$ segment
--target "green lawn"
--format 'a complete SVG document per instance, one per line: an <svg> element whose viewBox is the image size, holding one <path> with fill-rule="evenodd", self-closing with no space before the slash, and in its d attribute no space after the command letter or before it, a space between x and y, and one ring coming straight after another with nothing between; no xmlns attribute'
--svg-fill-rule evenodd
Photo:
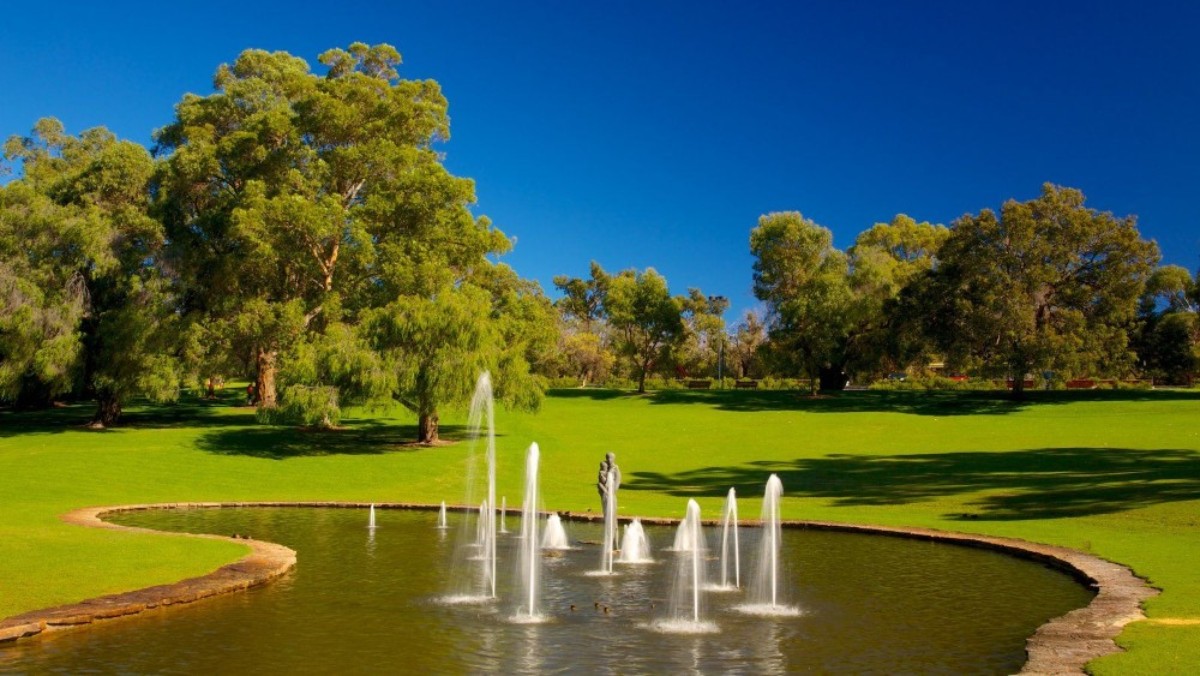
<svg viewBox="0 0 1200 676"><path fill-rule="evenodd" d="M552 392L540 414L498 413L499 493L518 503L524 450L531 440L541 444L542 488L547 509L598 510L594 473L605 452L615 451L624 475L621 514L682 516L686 498L697 497L706 515L715 517L727 488L737 486L743 515L756 514L764 480L773 471L785 485L784 517L939 528L1015 537L1079 548L1128 564L1165 592L1147 604L1150 618L1169 622L1134 624L1120 639L1131 651L1092 664L1100 673L1160 673L1200 668L1200 445L1200 391L1036 393L1032 402L1019 405L985 394L855 392L814 400L789 392L669 392L640 396L610 391ZM346 431L314 432L257 426L250 410L219 403L193 403L172 408L132 409L124 429L93 433L79 427L91 411L79 407L32 414L0 413L0 616L201 574L241 555L236 544L87 530L62 524L56 516L75 507L138 502L257 500L461 501L467 460L466 443L429 448L401 444L416 432L408 415L348 418ZM461 415L444 416L443 435L461 437Z"/></svg>

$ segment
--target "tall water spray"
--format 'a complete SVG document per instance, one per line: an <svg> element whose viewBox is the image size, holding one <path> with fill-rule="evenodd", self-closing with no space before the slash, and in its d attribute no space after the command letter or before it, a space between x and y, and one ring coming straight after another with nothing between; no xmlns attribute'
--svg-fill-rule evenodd
<svg viewBox="0 0 1200 676"><path fill-rule="evenodd" d="M624 563L649 563L653 561L651 557L649 541L640 520L635 518L630 524L626 525L621 545L619 562Z"/></svg>
<svg viewBox="0 0 1200 676"><path fill-rule="evenodd" d="M602 547L601 573L611 575L614 571L614 550L616 546L617 500L616 474L610 470L607 475L604 508L604 531Z"/></svg>
<svg viewBox="0 0 1200 676"><path fill-rule="evenodd" d="M507 534L508 532L506 525L507 507L506 496L501 496L501 505L499 515L499 532L502 534Z"/></svg>
<svg viewBox="0 0 1200 676"><path fill-rule="evenodd" d="M482 537L480 543L482 550L483 576L487 592L491 598L496 598L496 546L495 481L496 471L493 394L490 374L485 371L478 378L470 407L469 426L477 439L482 430L486 436L487 489L486 504L489 508L486 517L481 513Z"/></svg>
<svg viewBox="0 0 1200 676"><path fill-rule="evenodd" d="M776 474L772 474L769 478L765 490L762 517L764 530L763 553L763 562L767 566L766 579L769 583L769 592L770 604L773 608L778 606L778 590L779 562L781 537L780 506L779 502L782 495L782 483Z"/></svg>
<svg viewBox="0 0 1200 676"><path fill-rule="evenodd" d="M523 605L518 608L518 618L528 620L538 619L537 601L541 562L538 528L539 521L538 508L538 480L539 448L537 443L532 443L528 450L526 459L525 490L522 508L520 555L520 583Z"/></svg>
<svg viewBox="0 0 1200 676"><path fill-rule="evenodd" d="M374 530L377 526L376 523L375 504L371 503L369 509L368 529Z"/></svg>
<svg viewBox="0 0 1200 676"><path fill-rule="evenodd" d="M438 518L438 528L444 530L448 528L447 521L447 509L445 501L442 501L440 506Z"/></svg>
<svg viewBox="0 0 1200 676"><path fill-rule="evenodd" d="M473 557L477 560L485 560L485 556L484 550L487 539L487 502L486 499L480 503L477 514L476 525L475 546L479 552ZM486 569L482 573L486 577Z"/></svg>
<svg viewBox="0 0 1200 676"><path fill-rule="evenodd" d="M783 604L781 584L781 551L782 535L780 506L783 489L781 482L777 475L772 474L767 481L762 508L762 530L758 564L749 604L737 607L743 613L774 616L785 615L796 615L800 613L798 608Z"/></svg>
<svg viewBox="0 0 1200 676"><path fill-rule="evenodd" d="M565 550L570 549L569 540L559 514L551 514L547 520L546 529L541 542L541 548L547 550Z"/></svg>
<svg viewBox="0 0 1200 676"><path fill-rule="evenodd" d="M698 548L703 549L704 545L702 538L701 532L693 528L686 517L677 527L672 548L673 551L686 552L692 551Z"/></svg>
<svg viewBox="0 0 1200 676"><path fill-rule="evenodd" d="M726 499L722 524L721 583L721 588L730 588L729 571L732 552L733 588L740 588L740 552L738 532L738 518L735 488L731 487L728 492Z"/></svg>
<svg viewBox="0 0 1200 676"><path fill-rule="evenodd" d="M702 531L700 506L693 500L689 500L681 529L687 533L685 540L692 545L690 549L679 549L675 555L676 561L675 579L670 609L672 614L669 619L655 622L652 626L656 630L673 633L710 633L718 630L716 624L702 620L702 591L704 584L705 541Z"/></svg>
<svg viewBox="0 0 1200 676"><path fill-rule="evenodd" d="M692 540L693 544L693 549L691 554L692 568L693 621L699 623L700 603L701 575L702 568L701 559L703 549L700 545L700 508L694 500L689 500L687 507L686 519L693 534Z"/></svg>

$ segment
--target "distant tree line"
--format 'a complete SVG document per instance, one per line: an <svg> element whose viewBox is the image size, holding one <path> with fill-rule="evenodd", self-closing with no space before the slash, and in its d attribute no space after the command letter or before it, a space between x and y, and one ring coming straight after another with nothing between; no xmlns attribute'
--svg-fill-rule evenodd
<svg viewBox="0 0 1200 676"><path fill-rule="evenodd" d="M844 252L834 248L830 231L795 212L766 214L750 232L754 290L766 312L746 314L731 330L722 319L729 301L694 288L675 296L655 269L609 272L593 262L587 277L556 276L557 302L495 258L512 244L487 218L473 214L474 183L448 173L436 146L450 137L446 102L437 83L399 78L400 55L392 46L356 44L321 54L322 74L289 53L249 50L217 70L211 95L185 95L149 150L98 127L73 136L49 117L4 145L2 170L13 174L0 189L0 402L21 407L45 406L62 398L92 399L95 426L115 425L132 397L171 402L184 390L218 378L250 377L262 420L334 427L344 406L401 403L417 416L419 441L438 441L439 410L465 402L478 372L491 370L499 398L511 405L536 409L547 383L646 387L722 374L735 378L799 378L812 390L931 370L1011 379L1019 397L1028 374L1057 381L1084 376L1140 376L1185 383L1197 369L1198 280L1179 266L1158 267L1158 247L1140 237L1134 220L1088 209L1079 191L1047 185L1039 198L963 216L947 228L901 216L867 230Z"/></svg>
<svg viewBox="0 0 1200 676"><path fill-rule="evenodd" d="M697 290L671 300L664 281L652 270L621 272L622 290L614 293L613 278L593 262L590 279L557 277L561 329L554 377L576 377L580 385L622 377L635 379L641 390L650 371L664 378L716 375L719 357L733 378L799 378L813 391L894 378L946 377L1007 380L1018 398L1030 380L1053 387L1088 378L1152 378L1161 383L1188 384L1200 364L1200 286L1184 267L1160 266L1157 245L1140 237L1134 217L1120 218L1088 208L1080 191L1047 184L1038 198L1025 202L1007 201L1000 210L965 215L946 228L901 215L863 231L845 252L835 249L831 232L796 212L764 214L750 233L755 296L766 306L763 316L749 312L731 333L723 330L723 305L713 305ZM629 304L631 289L658 301Z"/></svg>

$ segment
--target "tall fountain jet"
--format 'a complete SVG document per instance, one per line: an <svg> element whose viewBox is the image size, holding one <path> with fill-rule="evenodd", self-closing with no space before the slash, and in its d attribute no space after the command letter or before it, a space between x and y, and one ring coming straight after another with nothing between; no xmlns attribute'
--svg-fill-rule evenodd
<svg viewBox="0 0 1200 676"><path fill-rule="evenodd" d="M374 502L370 504L369 512L368 529L373 530L377 528L376 521L375 507Z"/></svg>
<svg viewBox="0 0 1200 676"><path fill-rule="evenodd" d="M606 484L608 488L604 495L604 531L602 548L601 573L611 575L614 571L614 550L616 546L617 500L617 474L611 470L607 474Z"/></svg>
<svg viewBox="0 0 1200 676"><path fill-rule="evenodd" d="M774 616L799 615L800 611L797 607L784 605L781 592L781 548L782 536L780 506L783 489L781 481L776 474L771 474L767 482L762 507L762 531L758 565L749 604L736 607L743 613Z"/></svg>
<svg viewBox="0 0 1200 676"><path fill-rule="evenodd" d="M764 531L763 550L763 564L766 568L765 581L768 585L770 606L774 608L778 606L778 584L781 535L780 500L783 491L781 481L775 473L769 477L766 487L764 496L762 516Z"/></svg>
<svg viewBox="0 0 1200 676"><path fill-rule="evenodd" d="M729 571L732 552L733 583L732 588L740 588L740 554L738 534L738 518L735 488L731 487L728 492L723 512L721 556L721 588L730 589Z"/></svg>
<svg viewBox="0 0 1200 676"><path fill-rule="evenodd" d="M671 618L656 622L651 626L656 630L669 633L710 633L718 631L716 624L702 620L702 591L704 584L705 541L702 533L700 506L693 500L689 500L680 530L688 533L685 539L692 545L690 549L677 549L675 579L670 608Z"/></svg>
<svg viewBox="0 0 1200 676"><path fill-rule="evenodd" d="M445 501L442 500L439 511L437 528L444 530L448 528L447 521L447 510Z"/></svg>
<svg viewBox="0 0 1200 676"><path fill-rule="evenodd" d="M541 561L540 553L538 501L538 480L539 448L537 442L530 444L526 459L525 490L522 510L520 552L520 583L522 604L518 607L517 620L535 621L539 618L537 606Z"/></svg>
<svg viewBox="0 0 1200 676"><path fill-rule="evenodd" d="M486 446L487 490L486 503L488 507L486 520L481 522L481 558L483 565L483 576L487 592L491 598L496 598L496 544L497 522L495 510L496 500L495 492L496 469L493 395L490 374L485 371L479 376L470 407L469 426L477 439L486 424ZM481 519L485 519L482 512Z"/></svg>
<svg viewBox="0 0 1200 676"><path fill-rule="evenodd" d="M507 507L506 496L501 496L501 505L499 515L499 533L503 534L507 534L508 532L506 525Z"/></svg>

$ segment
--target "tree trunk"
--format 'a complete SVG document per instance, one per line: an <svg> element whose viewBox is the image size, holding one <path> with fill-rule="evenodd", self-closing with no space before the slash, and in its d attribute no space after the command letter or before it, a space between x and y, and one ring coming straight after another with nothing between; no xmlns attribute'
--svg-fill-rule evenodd
<svg viewBox="0 0 1200 676"><path fill-rule="evenodd" d="M645 394L645 383L647 372L647 367L643 366L640 370L638 386L638 394Z"/></svg>
<svg viewBox="0 0 1200 676"><path fill-rule="evenodd" d="M255 388L258 404L262 408L268 408L272 409L277 407L276 374L276 359L277 353L273 350L260 349L257 352L256 357L257 373L255 383Z"/></svg>
<svg viewBox="0 0 1200 676"><path fill-rule="evenodd" d="M422 443L431 444L436 443L439 439L439 418L435 409L434 411L420 412L419 417L418 442Z"/></svg>
<svg viewBox="0 0 1200 676"><path fill-rule="evenodd" d="M1024 374L1014 377L1012 390L1011 394L1011 398L1016 401L1021 401L1025 399L1024 378Z"/></svg>
<svg viewBox="0 0 1200 676"><path fill-rule="evenodd" d="M121 402L114 394L105 392L97 394L97 409L89 426L96 429L101 429L113 426L118 422L122 412Z"/></svg>

